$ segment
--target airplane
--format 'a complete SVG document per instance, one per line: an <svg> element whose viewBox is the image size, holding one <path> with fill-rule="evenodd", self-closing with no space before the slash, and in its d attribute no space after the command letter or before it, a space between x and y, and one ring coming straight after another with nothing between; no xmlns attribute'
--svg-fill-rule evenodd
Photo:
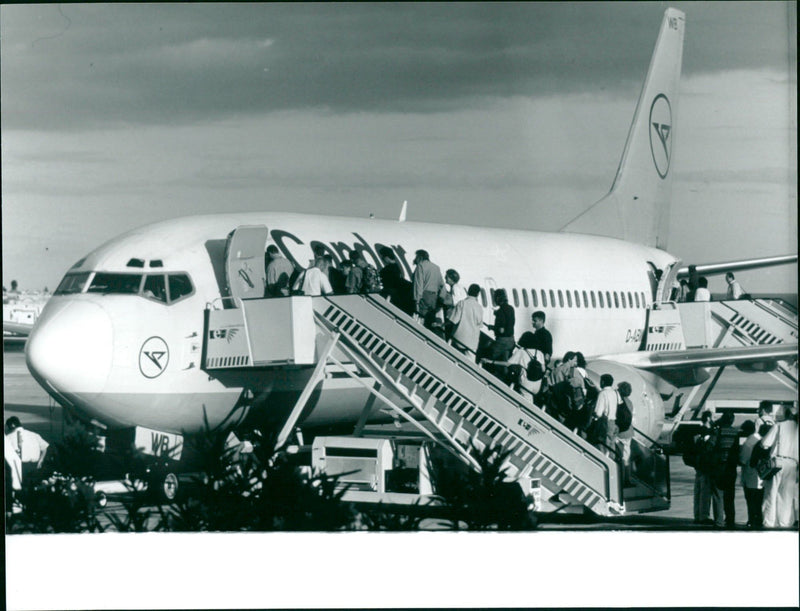
<svg viewBox="0 0 800 611"><path fill-rule="evenodd" d="M590 371L612 373L617 381L626 380L634 384L634 426L656 439L664 422L663 373L681 371L693 382L706 365L767 363L796 358L797 343L695 351L676 344L657 350L643 350L649 315L668 299L675 279L691 273L679 258L666 251L677 107L685 22L683 12L672 8L666 10L616 175L609 193L556 233L407 221L405 205L399 221L274 212L228 213L177 218L144 226L115 237L77 261L67 272L41 314L26 344L26 362L32 375L54 399L86 419L110 428L140 427L177 435L199 432L206 426L225 426L233 410L247 398L250 415L266 414L277 405L292 402L309 378L302 368L286 367L215 372L203 367L206 309L227 307L233 298L263 297L265 276L263 254L272 243L300 270L314 257L312 248L320 248L340 262L353 250L361 251L369 263L382 267L377 251L384 244L394 251L408 278L414 274L410 262L416 249L425 249L442 269L457 268L464 284L479 283L485 322L492 323L494 290L504 287L516 311L516 338L529 328L531 313L543 310L554 339L554 356L576 349L586 354ZM371 394L353 379L325 378L298 425L310 428L356 422ZM710 274L777 264L773 257L694 268ZM776 262L797 261L797 255L786 255Z"/></svg>

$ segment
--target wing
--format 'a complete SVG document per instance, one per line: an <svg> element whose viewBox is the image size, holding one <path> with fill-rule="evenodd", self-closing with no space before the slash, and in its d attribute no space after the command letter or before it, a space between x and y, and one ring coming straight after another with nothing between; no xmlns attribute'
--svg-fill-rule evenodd
<svg viewBox="0 0 800 611"><path fill-rule="evenodd" d="M726 262L697 265L679 268L677 275L678 278L689 278L693 270L698 275L710 276L723 274L729 272L742 271L787 264L796 263L798 259L798 254L777 256Z"/></svg>
<svg viewBox="0 0 800 611"><path fill-rule="evenodd" d="M618 362L651 372L678 386L700 383L709 376L702 370L707 367L720 367L733 365L743 370L758 371L770 371L778 367L779 362L795 363L798 358L798 346L796 342L751 346L714 348L701 348L671 351L645 351L602 356L598 359Z"/></svg>

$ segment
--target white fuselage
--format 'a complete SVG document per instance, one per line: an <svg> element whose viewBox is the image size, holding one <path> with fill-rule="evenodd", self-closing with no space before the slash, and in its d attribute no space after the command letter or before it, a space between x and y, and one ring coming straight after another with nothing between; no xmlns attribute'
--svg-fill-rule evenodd
<svg viewBox="0 0 800 611"><path fill-rule="evenodd" d="M262 391L269 401L289 400L297 390L291 372L277 376L255 371L218 376L201 369L205 307L227 295L224 267L226 237L241 225L266 225L270 238L290 260L305 268L312 257L311 244L321 243L338 261L355 247L363 251L368 262L380 267L376 251L382 244L395 250L407 276L413 271L414 250L425 249L442 271L456 268L465 287L474 282L486 290L485 322L494 321L489 289L505 288L516 313L516 337L531 328L530 313L544 310L554 341L554 357L570 349L590 356L638 350L653 292L649 261L660 270L677 260L663 251L610 238L434 224L273 213L250 213L189 217L154 224L124 234L104 244L70 269L67 275L89 274L80 292L64 294L58 290L42 313L27 345L27 361L32 374L54 397L86 415L110 426L140 425L164 431L187 432L202 429L204 413L212 427L222 422L246 390L258 396ZM141 294L103 294L86 291L95 273L157 275L181 274L190 277L192 291L171 303L150 299ZM359 413L365 394L348 380L329 379L311 418L323 425ZM131 259L140 259L142 267L130 267Z"/></svg>

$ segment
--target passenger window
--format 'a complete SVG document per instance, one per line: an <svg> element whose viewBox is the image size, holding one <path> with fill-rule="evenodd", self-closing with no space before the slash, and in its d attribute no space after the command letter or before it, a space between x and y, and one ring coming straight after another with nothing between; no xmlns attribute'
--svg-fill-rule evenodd
<svg viewBox="0 0 800 611"><path fill-rule="evenodd" d="M641 299L642 307L645 308L647 307L647 303L645 297L645 293L643 292L641 292Z"/></svg>
<svg viewBox="0 0 800 611"><path fill-rule="evenodd" d="M91 293L108 294L138 294L141 285L142 275L134 274L96 273L89 287L87 292Z"/></svg>
<svg viewBox="0 0 800 611"><path fill-rule="evenodd" d="M172 303L192 293L193 291L193 286L187 274L170 274L168 278L169 294L169 301Z"/></svg>
<svg viewBox="0 0 800 611"><path fill-rule="evenodd" d="M626 303L625 293L621 291L620 293L621 303L623 308L627 308Z"/></svg>
<svg viewBox="0 0 800 611"><path fill-rule="evenodd" d="M632 294L629 290L628 292L628 299L629 307L632 308L634 307L634 302Z"/></svg>
<svg viewBox="0 0 800 611"><path fill-rule="evenodd" d="M606 291L606 301L608 309L613 307L612 303L611 293L610 291Z"/></svg>
<svg viewBox="0 0 800 611"><path fill-rule="evenodd" d="M639 295L635 293L634 292L635 301L635 305L637 309L640 308L639 299Z"/></svg>
<svg viewBox="0 0 800 611"><path fill-rule="evenodd" d="M614 306L615 308L619 308L620 306L619 299L619 295L617 291L615 291L613 292L614 300Z"/></svg>
<svg viewBox="0 0 800 611"><path fill-rule="evenodd" d="M521 289L524 306L525 308L529 307L529 303L527 289Z"/></svg>
<svg viewBox="0 0 800 611"><path fill-rule="evenodd" d="M82 292L89 278L90 274L88 271L83 273L76 273L66 274L57 288L54 294L55 295L77 294Z"/></svg>
<svg viewBox="0 0 800 611"><path fill-rule="evenodd" d="M481 294L482 304L485 308L487 305L487 296L485 290L486 289L481 288Z"/></svg>
<svg viewBox="0 0 800 611"><path fill-rule="evenodd" d="M559 307L564 307L563 293L561 289L558 289L558 297Z"/></svg>
<svg viewBox="0 0 800 611"><path fill-rule="evenodd" d="M579 291L575 290L574 293L576 307L581 308L580 295Z"/></svg>
<svg viewBox="0 0 800 611"><path fill-rule="evenodd" d="M512 291L514 302L515 307L519 307L519 299L518 290L515 288L513 288Z"/></svg>
<svg viewBox="0 0 800 611"><path fill-rule="evenodd" d="M595 293L592 289L592 291L590 291L591 302L591 306L592 308L596 308L597 307Z"/></svg>
<svg viewBox="0 0 800 611"><path fill-rule="evenodd" d="M167 301L165 280L163 275L148 275L145 279L143 290L143 296L149 299L164 303Z"/></svg>
<svg viewBox="0 0 800 611"><path fill-rule="evenodd" d="M542 308L543 307L547 307L548 304L547 297L546 293L544 289L541 289Z"/></svg>
<svg viewBox="0 0 800 611"><path fill-rule="evenodd" d="M572 299L571 294L569 290L567 290L566 293L567 303L568 307L572 308Z"/></svg>
<svg viewBox="0 0 800 611"><path fill-rule="evenodd" d="M491 288L490 287L490 291L491 303L493 307L497 305L496 300L495 293L495 289Z"/></svg>
<svg viewBox="0 0 800 611"><path fill-rule="evenodd" d="M584 290L582 293L583 295L583 300L584 306L585 308L589 308L589 301L587 293L588 292Z"/></svg>
<svg viewBox="0 0 800 611"><path fill-rule="evenodd" d="M602 291L598 291L598 295L599 303L600 308L605 308L604 302L603 293Z"/></svg>
<svg viewBox="0 0 800 611"><path fill-rule="evenodd" d="M535 289L531 289L531 305L534 307L538 307L538 298L537 293Z"/></svg>

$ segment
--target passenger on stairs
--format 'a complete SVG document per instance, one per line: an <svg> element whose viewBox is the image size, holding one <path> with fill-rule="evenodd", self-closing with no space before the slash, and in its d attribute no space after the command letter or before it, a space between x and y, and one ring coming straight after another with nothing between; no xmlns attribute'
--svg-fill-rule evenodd
<svg viewBox="0 0 800 611"><path fill-rule="evenodd" d="M477 298L480 293L480 285L472 283L468 289L466 298L457 303L450 315L449 320L453 325L452 345L461 352L475 357L479 342L481 326L483 322L483 308Z"/></svg>
<svg viewBox="0 0 800 611"><path fill-rule="evenodd" d="M553 349L553 341L552 336L549 331L545 328L546 316L543 311L535 311L531 316L532 325L534 329L534 336L536 344L534 347L539 350L544 354L546 363L549 367Z"/></svg>
<svg viewBox="0 0 800 611"><path fill-rule="evenodd" d="M440 300L443 306L442 310L444 334L448 340L452 337L454 326L450 320L450 316L453 312L456 305L467 297L467 292L460 283L460 275L455 269L448 269L445 274L445 284L440 293Z"/></svg>
<svg viewBox="0 0 800 611"><path fill-rule="evenodd" d="M487 326L494 332L495 340L489 350L488 359L494 361L507 361L511 354L516 344L514 336L515 314L513 307L509 303L505 289L497 289L494 294L497 307L494 312L494 324ZM503 380L506 376L505 367L499 365L494 373Z"/></svg>
<svg viewBox="0 0 800 611"><path fill-rule="evenodd" d="M632 418L634 414L633 405L630 399L632 392L632 388L629 382L623 381L618 384L617 390L621 400L629 410L631 417L631 423L622 423L619 417L619 412L621 408L618 405L618 412L617 425L620 430L617 434L617 445L623 465L623 481L626 486L631 481L631 441L634 435L634 428L632 422Z"/></svg>
<svg viewBox="0 0 800 611"><path fill-rule="evenodd" d="M424 250L416 250L414 262L416 266L413 275L413 287L414 301L417 313L422 320L425 327L430 329L435 321L438 302L439 293L444 284L440 268L430 260L428 252Z"/></svg>
<svg viewBox="0 0 800 611"><path fill-rule="evenodd" d="M534 380L529 379L528 368L531 361L535 359L540 363L542 373L545 369L544 356L542 352L534 348L535 340L532 332L524 332L521 337L519 343L516 347L507 361L496 361L482 358L482 362L489 363L499 366L507 367L515 373L509 381L510 385L532 403L542 384L542 379Z"/></svg>
<svg viewBox="0 0 800 611"><path fill-rule="evenodd" d="M613 440L616 434L615 426L617 403L617 392L613 389L614 380L612 374L602 374L600 380L600 391L595 406L594 417L587 434L588 440L610 456L610 448L614 447ZM608 444L610 438L612 443Z"/></svg>
<svg viewBox="0 0 800 611"><path fill-rule="evenodd" d="M733 273L729 271L726 275L726 281L728 285L727 292L727 299L731 300L735 300L741 298L745 293L738 281L736 281Z"/></svg>
<svg viewBox="0 0 800 611"><path fill-rule="evenodd" d="M266 297L274 297L289 296L290 280L294 271L294 267L290 261L281 254L276 245L272 244L268 246L266 253L269 259L266 271Z"/></svg>
<svg viewBox="0 0 800 611"><path fill-rule="evenodd" d="M694 296L694 302L706 302L711 301L711 295L708 289L708 282L707 278L703 276L698 279L698 287L695 291Z"/></svg>
<svg viewBox="0 0 800 611"><path fill-rule="evenodd" d="M349 294L354 294L359 293L361 288L364 270L366 266L366 262L360 252L356 250L352 250L349 254L350 268L345 283L346 292Z"/></svg>
<svg viewBox="0 0 800 611"><path fill-rule="evenodd" d="M328 276L328 270L333 264L333 258L329 255L325 254L315 259L314 265L306 270L298 279L296 286L302 290L304 295L311 296L318 296L324 294L332 294L332 288Z"/></svg>
<svg viewBox="0 0 800 611"><path fill-rule="evenodd" d="M411 282L405 278L401 267L394 252L391 248L383 246L379 250L379 254L383 263L383 267L379 271L381 281L383 288L380 294L387 299L395 306L410 316L414 314L415 308L413 297L413 292Z"/></svg>

